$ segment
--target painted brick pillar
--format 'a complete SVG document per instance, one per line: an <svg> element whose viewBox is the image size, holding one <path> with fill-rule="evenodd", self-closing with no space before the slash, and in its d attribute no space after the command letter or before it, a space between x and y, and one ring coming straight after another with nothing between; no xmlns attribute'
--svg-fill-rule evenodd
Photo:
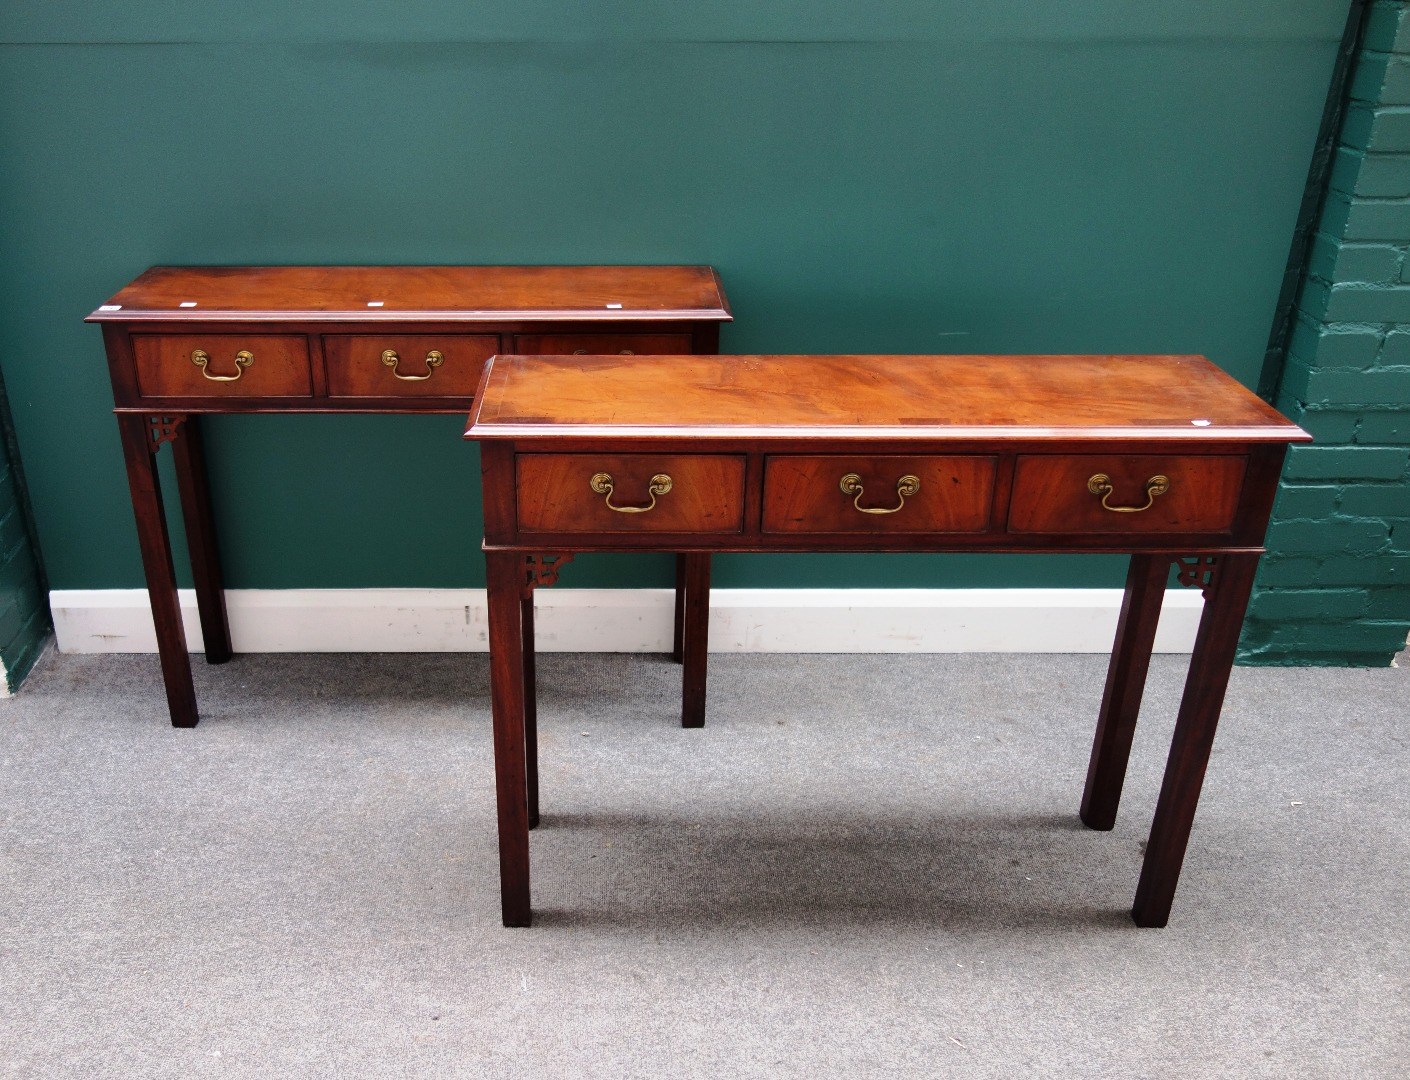
<svg viewBox="0 0 1410 1080"><path fill-rule="evenodd" d="M1268 546L1242 640L1241 658L1245 663L1385 666L1405 644L1410 625L1410 253L1410 0L1378 0L1368 11L1331 171L1302 285L1276 405L1315 437L1315 444L1291 449L1268 537Z"/></svg>
<svg viewBox="0 0 1410 1080"><path fill-rule="evenodd" d="M28 500L3 383L0 381L0 696L5 696L17 688L40 654L51 628L46 585L32 529Z"/></svg>

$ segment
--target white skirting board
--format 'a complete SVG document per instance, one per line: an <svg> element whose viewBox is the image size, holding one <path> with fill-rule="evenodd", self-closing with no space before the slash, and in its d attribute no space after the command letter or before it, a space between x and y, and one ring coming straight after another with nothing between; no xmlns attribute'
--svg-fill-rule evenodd
<svg viewBox="0 0 1410 1080"><path fill-rule="evenodd" d="M712 591L709 648L715 652L882 653L995 652L1109 653L1123 593L1114 589L719 589ZM226 603L236 652L454 652L487 650L485 590L422 589L228 590ZM547 589L536 590L536 632L540 650L571 652L665 652L670 647L674 593L667 590ZM134 590L57 590L49 593L60 653L155 652L155 636L146 591ZM1202 604L1198 589L1167 591L1155 649L1160 652L1190 652ZM182 589L181 598L189 648L201 652L202 644L193 591Z"/></svg>

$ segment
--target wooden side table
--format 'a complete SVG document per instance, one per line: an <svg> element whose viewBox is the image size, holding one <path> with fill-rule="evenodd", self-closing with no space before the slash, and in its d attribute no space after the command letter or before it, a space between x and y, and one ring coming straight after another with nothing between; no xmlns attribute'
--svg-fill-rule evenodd
<svg viewBox="0 0 1410 1080"><path fill-rule="evenodd" d="M555 578L562 561L578 551L1038 551L1131 553L1127 584L1080 813L1087 826L1106 831L1114 822L1163 595L1173 560L1182 584L1203 590L1205 604L1132 913L1139 926L1163 926L1167 922L1287 444L1310 437L1203 358L1190 356L986 356L558 357L498 356L489 364L466 437L482 444L502 913L508 927L530 924L529 829L539 817L531 642L523 623L524 599ZM685 680L684 713L704 719L705 639L687 637L687 652L700 651ZM707 601L687 588L687 604Z"/></svg>
<svg viewBox="0 0 1410 1080"><path fill-rule="evenodd" d="M718 350L719 325L732 317L714 269L688 266L159 267L151 268L87 317L102 326L172 724L195 727L198 716L155 460L160 445L172 442L207 662L224 663L232 653L199 419L203 413L324 412L389 413L468 411L486 359L501 351L552 354L712 353ZM694 655L690 641L707 633L686 616L708 614L708 598L692 598L690 589L709 590L708 554L695 552L678 557L675 656ZM521 615L525 634L532 636L532 604L527 602Z"/></svg>

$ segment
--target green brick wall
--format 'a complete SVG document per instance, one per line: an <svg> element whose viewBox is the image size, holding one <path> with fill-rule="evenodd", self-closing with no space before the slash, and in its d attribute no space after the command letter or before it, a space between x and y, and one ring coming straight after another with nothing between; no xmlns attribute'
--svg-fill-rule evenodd
<svg viewBox="0 0 1410 1080"><path fill-rule="evenodd" d="M19 460L7 398L0 381L0 681L4 692L14 691L33 666L49 636L51 621L42 566L37 556L27 495Z"/></svg>
<svg viewBox="0 0 1410 1080"><path fill-rule="evenodd" d="M1243 640L1242 659L1247 663L1385 666L1405 644L1410 622L1410 272L1410 2L1380 0L1369 8L1316 234L1309 255L1277 399L1278 407L1312 434L1316 443L1290 451Z"/></svg>

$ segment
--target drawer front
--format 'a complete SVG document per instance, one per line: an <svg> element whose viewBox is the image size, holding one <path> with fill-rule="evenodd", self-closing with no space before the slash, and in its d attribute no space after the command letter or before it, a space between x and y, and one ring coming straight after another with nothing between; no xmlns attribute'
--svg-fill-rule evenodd
<svg viewBox="0 0 1410 1080"><path fill-rule="evenodd" d="M499 336L492 335L330 335L323 338L329 397L473 397L486 361L499 350Z"/></svg>
<svg viewBox="0 0 1410 1080"><path fill-rule="evenodd" d="M972 533L985 531L989 525L997 459L974 456L786 456L766 458L764 485L763 531L770 533Z"/></svg>
<svg viewBox="0 0 1410 1080"><path fill-rule="evenodd" d="M312 389L307 338L301 335L242 334L238 335L133 335L132 340L139 392L145 397L223 397L246 398L312 397Z"/></svg>
<svg viewBox="0 0 1410 1080"><path fill-rule="evenodd" d="M744 462L743 456L627 454L521 454L516 457L519 528L528 532L561 533L691 533L732 534L743 530Z"/></svg>
<svg viewBox="0 0 1410 1080"><path fill-rule="evenodd" d="M1021 456L1017 459L1009 520L1010 532L1061 534L1128 533L1214 534L1230 532L1234 522L1247 461L1239 456L1083 455L1055 456Z"/></svg>
<svg viewBox="0 0 1410 1080"><path fill-rule="evenodd" d="M611 332L607 333L557 334L538 335L526 334L515 336L512 352L522 355L551 355L574 354L597 355L659 355L688 354L692 352L692 340L689 334Z"/></svg>

